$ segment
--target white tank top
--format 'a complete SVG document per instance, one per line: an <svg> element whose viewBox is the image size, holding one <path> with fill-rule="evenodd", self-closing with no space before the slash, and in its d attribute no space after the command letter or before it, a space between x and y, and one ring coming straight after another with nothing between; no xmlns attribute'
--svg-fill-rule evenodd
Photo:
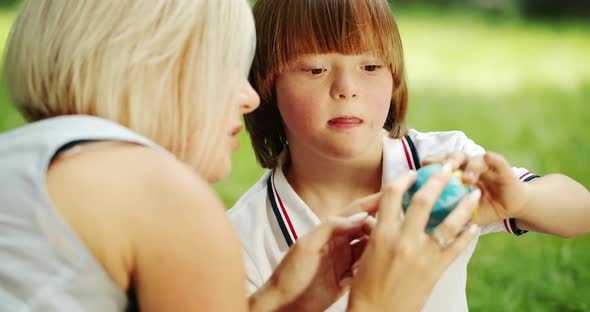
<svg viewBox="0 0 590 312"><path fill-rule="evenodd" d="M145 138L113 122L94 117L78 115L58 117L37 122L0 134L0 311L94 311L98 312L125 311L133 300L129 300L127 294L114 283L97 260L72 230L62 220L51 206L46 192L45 179L49 164L60 150L77 142L100 140L127 141L144 145L168 153L163 149Z"/></svg>

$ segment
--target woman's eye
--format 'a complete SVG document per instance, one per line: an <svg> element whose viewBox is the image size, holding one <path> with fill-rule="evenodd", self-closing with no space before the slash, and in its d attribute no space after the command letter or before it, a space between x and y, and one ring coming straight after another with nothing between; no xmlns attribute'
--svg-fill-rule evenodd
<svg viewBox="0 0 590 312"><path fill-rule="evenodd" d="M315 68L306 70L308 72L312 74L313 75L317 75L321 74L326 71L325 69L321 68Z"/></svg>
<svg viewBox="0 0 590 312"><path fill-rule="evenodd" d="M371 72L373 72L382 67L381 65L365 65L364 68L364 70Z"/></svg>

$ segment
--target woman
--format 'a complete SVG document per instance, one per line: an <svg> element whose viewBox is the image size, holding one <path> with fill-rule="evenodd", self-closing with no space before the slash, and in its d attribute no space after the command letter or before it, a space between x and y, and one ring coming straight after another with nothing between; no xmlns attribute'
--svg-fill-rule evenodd
<svg viewBox="0 0 590 312"><path fill-rule="evenodd" d="M394 305L402 310L419 309L437 278L473 237L471 231L460 235L450 247L441 248L420 229L449 174L441 174L428 185L402 224L398 218L401 196L413 181L413 174L404 175L385 191L353 203L347 211L360 213L348 218L332 218L295 244L268 283L247 301L239 243L220 201L208 183L217 181L231 172L230 152L238 147L236 136L241 130L240 116L257 108L259 99L246 80L254 49L254 25L246 0L125 1L25 0L9 39L5 62L5 75L13 101L30 124L0 135L0 179L11 182L0 189L0 278L0 310L63 311L120 311L138 304L143 311L182 311L186 310L225 311L307 309L319 295L333 301L351 286L351 310L382 309ZM449 227L465 223L473 206L464 203L447 221ZM380 221L375 227L366 212L373 212L380 207ZM428 264L428 258L439 257L440 262ZM326 286L336 291L326 293Z"/></svg>

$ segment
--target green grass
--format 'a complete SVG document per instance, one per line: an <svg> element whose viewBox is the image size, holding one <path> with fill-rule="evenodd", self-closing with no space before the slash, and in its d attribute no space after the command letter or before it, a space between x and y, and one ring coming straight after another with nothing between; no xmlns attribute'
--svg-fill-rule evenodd
<svg viewBox="0 0 590 312"><path fill-rule="evenodd" d="M505 155L513 164L526 167L540 174L560 172L570 176L590 188L590 102L590 26L577 24L554 25L488 18L462 13L444 14L412 12L400 12L398 17L404 43L410 90L409 125L423 131L460 129L482 146ZM470 309L474 311L590 311L590 235L566 240L539 234L528 234L518 239L502 233L482 237L469 268L468 293ZM234 155L234 171L230 177L214 186L228 207L258 179L263 170L256 164L247 136L242 134L242 149ZM0 132L24 123L9 103L5 87L0 89ZM14 15L10 12L0 12L0 35L5 36Z"/></svg>
<svg viewBox="0 0 590 312"><path fill-rule="evenodd" d="M25 123L22 118L11 103L9 95L5 85L4 76L3 73L0 77L0 131L6 130ZM4 52L4 45L9 33L11 25L15 17L15 12L12 10L5 10L0 10L0 49Z"/></svg>

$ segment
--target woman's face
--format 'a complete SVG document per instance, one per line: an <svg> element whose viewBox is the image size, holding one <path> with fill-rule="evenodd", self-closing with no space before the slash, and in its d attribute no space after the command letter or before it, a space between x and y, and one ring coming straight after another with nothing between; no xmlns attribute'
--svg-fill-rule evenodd
<svg viewBox="0 0 590 312"><path fill-rule="evenodd" d="M241 120L242 116L255 110L260 105L260 98L256 92L247 80L243 80L239 89L236 93L230 100L230 112L224 116L224 126L222 129L225 133L220 142L215 142L218 144L217 153L212 157L210 166L207 171L208 172L207 180L212 183L217 182L229 175L232 169L231 158L231 153L239 148L240 144L237 135L242 131L243 127Z"/></svg>

